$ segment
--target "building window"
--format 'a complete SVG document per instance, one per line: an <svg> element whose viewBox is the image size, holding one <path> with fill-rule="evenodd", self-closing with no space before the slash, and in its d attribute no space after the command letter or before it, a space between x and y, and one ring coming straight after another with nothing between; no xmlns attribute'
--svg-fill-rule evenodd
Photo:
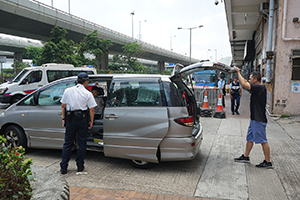
<svg viewBox="0 0 300 200"><path fill-rule="evenodd" d="M292 55L292 61L291 59L292 65L292 76L291 80L298 81L300 81L300 50L293 50Z"/></svg>

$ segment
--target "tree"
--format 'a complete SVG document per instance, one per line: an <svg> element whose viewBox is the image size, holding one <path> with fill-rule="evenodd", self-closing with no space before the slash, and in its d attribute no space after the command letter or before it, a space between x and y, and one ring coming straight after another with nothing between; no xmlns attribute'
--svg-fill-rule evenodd
<svg viewBox="0 0 300 200"><path fill-rule="evenodd" d="M111 40L102 40L99 38L97 30L96 30L89 34L88 34L80 44L79 54L79 58L84 59L84 53L89 53L95 56L95 61L98 69L100 69L101 57L103 55L108 54L108 49L112 44Z"/></svg>
<svg viewBox="0 0 300 200"><path fill-rule="evenodd" d="M42 47L28 46L30 47L26 47L26 55L29 59L33 59L32 60L33 65L40 65L41 61L41 56L43 47Z"/></svg>
<svg viewBox="0 0 300 200"><path fill-rule="evenodd" d="M139 63L138 64L136 56L137 57L143 53L143 50L141 44L139 44L135 41L127 44L122 47L122 49L125 55L124 60L126 61L129 68L129 70L136 71L141 71L143 66Z"/></svg>
<svg viewBox="0 0 300 200"><path fill-rule="evenodd" d="M125 56L119 55L115 55L113 58L112 64L110 65L110 69L115 70L116 66L115 62L116 64L117 62L119 66L119 70L129 71L133 71L139 73L144 73L149 69L143 66L138 62L136 57L139 57L143 52L142 46L135 41L127 44L122 47L123 52Z"/></svg>
<svg viewBox="0 0 300 200"><path fill-rule="evenodd" d="M63 63L72 64L75 66L79 65L78 64L76 54L77 47L74 41L73 40L69 40L67 41L65 37L68 32L64 29L60 29L60 28L56 26L51 30L50 37L50 41L43 46L39 65L45 63Z"/></svg>

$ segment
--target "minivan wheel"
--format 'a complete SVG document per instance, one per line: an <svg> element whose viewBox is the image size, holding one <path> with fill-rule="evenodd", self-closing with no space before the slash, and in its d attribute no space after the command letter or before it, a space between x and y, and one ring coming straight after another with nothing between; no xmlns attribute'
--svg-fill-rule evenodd
<svg viewBox="0 0 300 200"><path fill-rule="evenodd" d="M143 169L147 169L153 167L154 165L155 164L147 161L135 160L131 160L130 164L134 167L137 168Z"/></svg>
<svg viewBox="0 0 300 200"><path fill-rule="evenodd" d="M7 142L7 147L11 148L15 148L21 146L25 148L26 148L26 139L24 133L22 129L16 126L12 126L14 125L7 127L4 132L4 137L6 138Z"/></svg>

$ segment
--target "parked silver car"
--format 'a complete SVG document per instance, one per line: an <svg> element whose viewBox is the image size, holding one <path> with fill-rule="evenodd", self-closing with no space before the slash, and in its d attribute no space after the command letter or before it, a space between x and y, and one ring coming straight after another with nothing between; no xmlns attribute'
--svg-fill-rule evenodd
<svg viewBox="0 0 300 200"><path fill-rule="evenodd" d="M104 152L105 156L129 159L134 167L146 168L163 161L170 161L189 160L194 158L198 152L203 138L203 130L197 115L197 106L193 93L182 81L182 73L186 74L190 71L217 68L228 71L228 67L212 64L198 63L189 67L177 66L173 76L157 75L133 75L129 74L109 75L90 75L90 81L87 89L97 86L103 88L106 94L102 97L106 103L102 120L96 120L88 136L87 149ZM60 100L65 89L76 84L77 77L68 77L51 83L30 94L18 102L12 105L1 114L0 121L0 134L4 135L8 141L10 146L19 146L37 148L62 149L65 130L61 123L61 105Z"/></svg>

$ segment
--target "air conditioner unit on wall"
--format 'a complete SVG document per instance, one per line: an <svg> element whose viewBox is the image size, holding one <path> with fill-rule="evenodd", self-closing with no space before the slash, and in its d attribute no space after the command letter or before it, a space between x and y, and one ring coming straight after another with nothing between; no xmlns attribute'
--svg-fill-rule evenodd
<svg viewBox="0 0 300 200"><path fill-rule="evenodd" d="M269 12L269 2L261 2L260 5L260 12L267 13Z"/></svg>

